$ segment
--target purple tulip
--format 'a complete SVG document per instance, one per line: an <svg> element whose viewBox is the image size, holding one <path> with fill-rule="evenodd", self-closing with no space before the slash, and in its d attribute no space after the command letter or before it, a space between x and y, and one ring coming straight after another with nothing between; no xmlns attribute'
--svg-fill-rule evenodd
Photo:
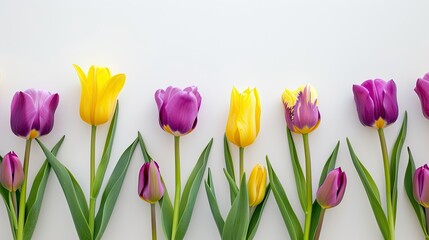
<svg viewBox="0 0 429 240"><path fill-rule="evenodd" d="M285 109L285 119L288 127L291 131L296 133L307 134L313 131L317 128L320 123L321 116L318 108L317 93L315 89L309 84L300 87L296 90L287 89L283 92L282 99Z"/></svg>
<svg viewBox="0 0 429 240"><path fill-rule="evenodd" d="M18 189L20 188L23 183L24 177L24 173L22 165L16 154L13 152L9 152L9 153L5 155L1 164L1 175L0 179L1 183L5 189L6 188L9 192L14 192Z"/></svg>
<svg viewBox="0 0 429 240"><path fill-rule="evenodd" d="M338 205L342 201L345 191L347 183L346 173L342 171L341 168L336 168L328 173L322 185L318 188L316 199L320 206L325 209L334 207Z"/></svg>
<svg viewBox="0 0 429 240"><path fill-rule="evenodd" d="M161 177L158 165L155 161L151 161L143 164L140 170L139 176L138 191L140 198L152 204L156 202L162 198L164 193L164 186L161 180Z"/></svg>
<svg viewBox="0 0 429 240"><path fill-rule="evenodd" d="M414 174L413 181L413 194L416 201L421 205L426 208L428 208L429 206L429 169L426 163L424 166L417 168Z"/></svg>
<svg viewBox="0 0 429 240"><path fill-rule="evenodd" d="M15 135L29 139L33 139L43 135L47 134L52 130L54 122L54 114L59 102L59 95L50 93L42 90L28 89L29 90L16 92L12 100L11 107L11 116L10 120L11 128Z"/></svg>
<svg viewBox="0 0 429 240"><path fill-rule="evenodd" d="M191 132L196 126L198 113L201 103L201 97L196 87L194 86L185 88L184 90L169 86L166 90L160 89L156 91L155 98L159 112L159 123L162 128L169 133L175 136L182 136Z"/></svg>
<svg viewBox="0 0 429 240"><path fill-rule="evenodd" d="M416 85L415 89L414 89L418 96L420 100L423 114L428 120L429 118L429 73L428 73L422 78L417 79Z"/></svg>
<svg viewBox="0 0 429 240"><path fill-rule="evenodd" d="M375 127L379 129L383 128L396 121L398 117L398 107L395 82L391 80L387 82L380 79L373 80L368 80L359 85L353 85L353 89L354 97L360 122L365 126Z"/></svg>

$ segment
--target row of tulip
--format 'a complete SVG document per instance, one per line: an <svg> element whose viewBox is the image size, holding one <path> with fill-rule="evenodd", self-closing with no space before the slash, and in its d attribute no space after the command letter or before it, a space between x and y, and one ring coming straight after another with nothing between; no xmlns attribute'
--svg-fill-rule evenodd
<svg viewBox="0 0 429 240"><path fill-rule="evenodd" d="M0 191L5 203L14 239L31 239L39 214L50 170L54 170L64 192L79 239L101 239L109 221L133 154L137 146L141 147L145 162L140 170L138 181L138 195L151 205L152 227L152 239L156 239L155 206L159 203L164 234L167 239L183 239L190 222L197 195L205 173L212 144L211 139L202 152L183 188L181 182L180 157L180 138L190 133L196 126L202 98L196 87L159 89L154 95L159 112L159 123L162 129L174 137L175 165L175 194L172 202L165 186L157 163L152 159L140 133L120 157L105 187L97 210L96 204L110 159L119 111L117 98L125 82L125 74L111 75L108 68L91 66L86 75L79 66L74 65L81 83L80 117L91 126L90 155L90 191L87 197L71 172L57 159L56 155L62 143L63 138L50 150L37 138L47 134L53 129L55 112L59 102L59 95L33 89L17 92L12 99L10 124L14 134L26 140L24 160L23 165L14 152L10 152L1 159ZM230 109L224 138L225 176L229 185L230 209L226 217L220 213L210 168L204 184L213 217L222 239L253 239L256 232L268 198L272 191L289 233L291 239L319 239L325 210L339 205L344 195L348 179L340 167L335 167L339 144L335 146L321 173L316 197L313 198L310 145L308 135L320 125L317 91L310 85L304 85L295 90L286 89L282 96L285 112L289 148L299 200L305 219L302 225L290 203L270 161L266 159L267 168L256 164L247 180L244 166L245 148L253 143L259 133L261 108L257 89L248 89L240 93L236 88L232 89ZM382 151L386 190L386 211L382 206L377 185L355 153L349 140L347 139L350 155L364 187L381 232L385 239L395 239L396 212L399 159L406 135L407 113L389 158L383 129L398 119L398 107L395 82L376 79L352 86L359 120L362 124L377 129ZM406 192L421 224L425 237L429 239L429 223L426 217L429 205L429 168L426 164L416 170L410 150L410 158L404 181ZM46 160L36 175L29 194L27 194L28 174L31 144L35 139L46 156ZM420 99L424 116L429 119L429 73L417 81L415 90ZM98 167L95 160L97 126L110 121L110 125ZM303 140L305 173L297 154L293 134L300 134ZM239 175L236 176L235 165L231 155L229 143L237 145L239 153Z"/></svg>

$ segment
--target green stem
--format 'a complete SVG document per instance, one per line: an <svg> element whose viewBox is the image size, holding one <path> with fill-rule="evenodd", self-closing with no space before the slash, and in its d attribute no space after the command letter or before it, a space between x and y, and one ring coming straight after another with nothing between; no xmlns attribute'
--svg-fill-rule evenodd
<svg viewBox="0 0 429 240"><path fill-rule="evenodd" d="M156 223L155 206L155 204L151 204L151 219L152 235L152 240L157 240Z"/></svg>
<svg viewBox="0 0 429 240"><path fill-rule="evenodd" d="M316 231L314 240L319 240L322 227L325 213L325 209L322 208L320 213L318 225Z"/></svg>
<svg viewBox="0 0 429 240"><path fill-rule="evenodd" d="M303 139L305 155L306 175L306 182L307 204L307 208L305 214L304 238L304 240L309 240L310 238L310 227L311 223L312 205L312 187L311 166L311 161L309 144L308 139L308 134L303 134Z"/></svg>
<svg viewBox="0 0 429 240"><path fill-rule="evenodd" d="M96 126L92 126L91 128L91 132L90 153L90 188L89 215L89 228L91 232L92 237L94 237L94 222L95 212L96 198L92 196L94 184L95 176L95 152L96 132Z"/></svg>
<svg viewBox="0 0 429 240"><path fill-rule="evenodd" d="M241 147L239 149L239 162L240 176L239 174L240 178L241 179L244 173L244 149L245 148Z"/></svg>
<svg viewBox="0 0 429 240"><path fill-rule="evenodd" d="M31 146L32 139L27 139L26 142L24 160L24 166L23 164L24 172L24 181L22 187L21 187L19 211L18 224L18 230L17 239L19 240L23 240L24 236L23 237L24 233L25 213L26 197L26 192L28 175L28 171Z"/></svg>
<svg viewBox="0 0 429 240"><path fill-rule="evenodd" d="M175 189L174 210L173 214L172 233L172 240L174 240L176 234L179 217L179 208L181 191L181 187L180 166L180 139L179 135L174 137L175 155Z"/></svg>
<svg viewBox="0 0 429 240"><path fill-rule="evenodd" d="M392 206L391 187L390 171L388 153L386 145L386 142L383 129L381 128L379 129L378 130L379 138L382 152L384 169L385 181L386 189L386 193L387 211L389 227L391 238L390 240L394 240L395 238L394 223L393 208Z"/></svg>

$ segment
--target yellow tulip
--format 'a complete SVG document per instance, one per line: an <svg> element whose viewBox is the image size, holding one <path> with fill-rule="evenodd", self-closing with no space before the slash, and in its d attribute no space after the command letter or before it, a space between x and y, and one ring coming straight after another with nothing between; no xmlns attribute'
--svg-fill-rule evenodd
<svg viewBox="0 0 429 240"><path fill-rule="evenodd" d="M111 117L115 109L118 95L122 88L125 82L125 74L118 74L113 76L112 77L108 68L104 67L91 66L87 76L78 65L73 65L80 79L82 92L81 91L80 114L82 120L91 125L96 126L107 122Z"/></svg>
<svg viewBox="0 0 429 240"><path fill-rule="evenodd" d="M256 88L250 89L246 89L243 93L239 93L235 87L232 89L231 97L230 110L226 128L226 136L229 141L240 147L245 147L253 143L257 136L259 132L260 126L260 116L261 110L259 97L258 92Z"/></svg>
<svg viewBox="0 0 429 240"><path fill-rule="evenodd" d="M256 206L261 203L265 196L266 188L266 182L267 172L266 168L261 166L258 163L253 169L250 175L248 183L248 188L249 206L254 207L252 206Z"/></svg>

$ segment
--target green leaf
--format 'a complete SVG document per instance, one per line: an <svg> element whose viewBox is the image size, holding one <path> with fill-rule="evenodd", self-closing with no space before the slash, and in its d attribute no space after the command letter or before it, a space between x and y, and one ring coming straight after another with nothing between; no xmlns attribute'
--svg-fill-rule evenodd
<svg viewBox="0 0 429 240"><path fill-rule="evenodd" d="M133 154L138 142L137 137L133 142L123 153L119 159L107 183L105 188L100 202L100 206L95 218L94 235L97 240L101 239L104 232L107 226L111 216L121 189Z"/></svg>
<svg viewBox="0 0 429 240"><path fill-rule="evenodd" d="M213 141L213 139L211 139L201 154L185 185L180 201L179 210L179 220L176 231L175 235L175 239L180 240L184 238L186 232L189 225L195 203L198 192L203 178L204 173L206 169L208 159Z"/></svg>
<svg viewBox="0 0 429 240"><path fill-rule="evenodd" d="M295 145L291 132L287 127L287 136L289 148L290 155L294 174L297 191L301 206L304 212L306 211L307 207L307 202L306 197L307 199L306 188L306 184L304 176L302 169L297 153Z"/></svg>
<svg viewBox="0 0 429 240"><path fill-rule="evenodd" d="M426 220L425 209L419 204L415 200L413 193L413 177L416 169L414 161L413 156L409 148L408 147L408 151L409 159L404 178L404 185L407 196L415 212L423 232L427 238L429 237L427 228L426 227L427 225Z"/></svg>
<svg viewBox="0 0 429 240"><path fill-rule="evenodd" d="M173 206L171 201L166 187L164 181L161 176L161 179L165 189L163 197L159 200L159 203L161 207L161 218L162 226L166 239L171 239L172 228L173 216L173 210L174 212Z"/></svg>
<svg viewBox="0 0 429 240"><path fill-rule="evenodd" d="M104 179L105 173L110 159L113 143L114 138L116 130L117 121L118 117L119 106L119 102L117 100L117 102L114 114L111 121L106 139L102 157L98 166L94 181L93 190L91 193L92 198L97 198L98 194L99 194L102 183Z"/></svg>
<svg viewBox="0 0 429 240"><path fill-rule="evenodd" d="M224 224L225 223L223 218L220 212L216 197L215 192L214 184L213 184L211 172L209 167L208 172L207 182L206 180L205 182L205 187L207 196L212 214L214 219L220 235L222 235Z"/></svg>
<svg viewBox="0 0 429 240"><path fill-rule="evenodd" d="M328 173L334 169L336 164L337 157L340 144L339 140L330 156L327 160L321 173L320 179L319 182L319 187L322 185Z"/></svg>
<svg viewBox="0 0 429 240"><path fill-rule="evenodd" d="M253 239L259 225L262 214L268 199L271 192L271 189L270 184L268 184L266 190L265 195L263 201L259 204L258 204L253 213L250 220L248 228L247 237L246 239L248 240L252 240Z"/></svg>
<svg viewBox="0 0 429 240"><path fill-rule="evenodd" d="M245 172L241 179L240 189L238 194L233 203L225 222L222 235L222 240L242 240L246 239L249 221L249 208L247 186Z"/></svg>
<svg viewBox="0 0 429 240"><path fill-rule="evenodd" d="M236 193L238 188L235 182L235 174L234 165L232 159L228 142L226 135L225 133L224 138L224 156L226 168L226 170L228 174L233 181L234 185L229 184L230 188L230 198L231 206L235 198Z"/></svg>
<svg viewBox="0 0 429 240"><path fill-rule="evenodd" d="M319 224L319 222L321 215L322 208L321 207L316 200L315 200L312 205L312 211L310 229L310 239L315 239L316 235L317 228Z"/></svg>
<svg viewBox="0 0 429 240"><path fill-rule="evenodd" d="M395 224L396 222L397 202L398 186L397 188L398 180L398 171L400 158L407 132L407 112L405 112L404 119L399 133L394 145L391 156L390 165L391 188L391 193L393 213L393 217Z"/></svg>
<svg viewBox="0 0 429 240"><path fill-rule="evenodd" d="M388 222L385 214L382 208L378 189L373 179L369 173L363 165L359 160L354 151L348 138L347 142L352 161L360 178L365 190L371 206L375 217L382 234L385 239L391 239Z"/></svg>
<svg viewBox="0 0 429 240"><path fill-rule="evenodd" d="M26 205L26 212L24 230L24 239L31 239L33 233L36 226L42 203L46 186L49 176L51 170L51 166L49 165L48 160L46 160L41 167L34 180ZM54 147L51 152L55 157L63 142L65 137L63 136Z"/></svg>
<svg viewBox="0 0 429 240"><path fill-rule="evenodd" d="M223 169L225 175L229 185L230 189L230 197L234 199L235 199L236 195L237 195L239 190L234 180L229 174L226 169ZM232 203L231 204L232 206Z"/></svg>
<svg viewBox="0 0 429 240"><path fill-rule="evenodd" d="M75 184L67 168L59 162L55 156L46 148L40 140L36 139L41 148L55 173L59 181L64 193L69 206L70 212L71 213L76 230L80 239L92 239L91 233L89 227L88 228L87 214L85 214L85 206L81 206L81 202L80 198L76 192ZM86 203L86 208L87 209Z"/></svg>
<svg viewBox="0 0 429 240"><path fill-rule="evenodd" d="M267 155L266 159L269 176L271 188L276 201L283 218L285 224L288 230L290 236L292 240L303 240L303 232L299 221L296 215L291 206L285 191L272 167Z"/></svg>
<svg viewBox="0 0 429 240"><path fill-rule="evenodd" d="M148 152L145 144L141 134L142 133L138 132L138 137L139 143L144 159L145 162L149 162L153 159L152 158L149 154Z"/></svg>

